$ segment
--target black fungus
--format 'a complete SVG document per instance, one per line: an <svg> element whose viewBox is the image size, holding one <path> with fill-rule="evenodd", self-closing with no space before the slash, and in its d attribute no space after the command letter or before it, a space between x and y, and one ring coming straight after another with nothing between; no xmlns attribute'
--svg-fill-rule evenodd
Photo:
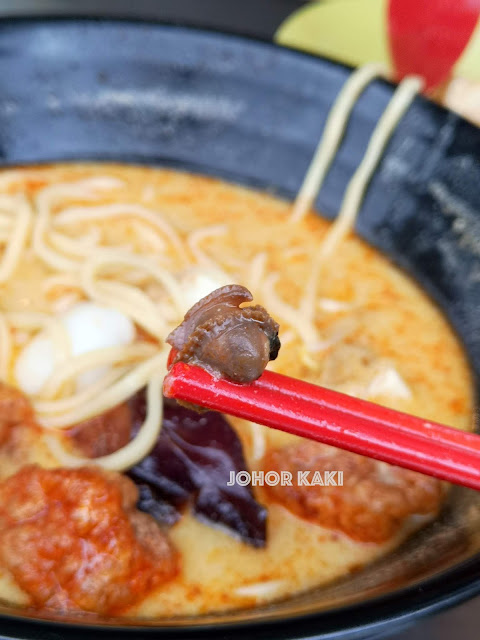
<svg viewBox="0 0 480 640"><path fill-rule="evenodd" d="M232 427L221 414L214 412L199 413L165 400L163 424L161 434L153 451L128 473L140 488L139 508L151 514L161 523L169 526L177 520L184 508L190 505L195 516L204 521L220 526L249 544L258 547L265 546L267 510L256 501L250 486L227 485L232 471L236 473L247 469L240 440ZM142 422L144 415L144 393L139 393L131 402L137 425Z"/></svg>

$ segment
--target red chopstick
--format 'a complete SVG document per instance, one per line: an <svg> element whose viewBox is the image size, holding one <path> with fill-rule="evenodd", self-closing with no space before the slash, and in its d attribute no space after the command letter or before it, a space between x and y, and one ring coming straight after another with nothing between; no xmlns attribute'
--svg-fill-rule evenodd
<svg viewBox="0 0 480 640"><path fill-rule="evenodd" d="M217 379L201 368L180 362L172 366L164 381L165 396L252 421L264 425L436 477L453 483L480 490L480 436L462 431L397 411L267 370L257 381L247 385L235 384L223 379Z"/></svg>

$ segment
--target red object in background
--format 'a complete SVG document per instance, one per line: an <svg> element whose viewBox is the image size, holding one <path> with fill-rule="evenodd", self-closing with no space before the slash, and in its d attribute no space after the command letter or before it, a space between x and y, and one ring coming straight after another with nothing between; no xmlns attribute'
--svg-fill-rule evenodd
<svg viewBox="0 0 480 640"><path fill-rule="evenodd" d="M396 73L397 80L409 74L418 74L425 78L427 83L427 90L432 89L448 79L452 69L466 46L474 30L480 15L480 0L389 0L388 25L390 46Z"/></svg>
<svg viewBox="0 0 480 640"><path fill-rule="evenodd" d="M172 366L164 381L165 396L245 419L293 434L321 442L475 489L480 490L480 436L448 427L273 372L266 370L259 379L249 385L238 385L223 379L217 379L201 368L178 362Z"/></svg>

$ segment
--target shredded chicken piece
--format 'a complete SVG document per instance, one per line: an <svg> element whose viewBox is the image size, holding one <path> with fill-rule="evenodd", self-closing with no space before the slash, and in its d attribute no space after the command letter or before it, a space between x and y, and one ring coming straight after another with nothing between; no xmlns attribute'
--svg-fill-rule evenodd
<svg viewBox="0 0 480 640"><path fill-rule="evenodd" d="M312 442L304 442L268 452L263 460L262 467L265 471L292 472L292 486L282 485L266 486L265 491L271 500L281 504L294 514L330 529L339 530L353 539L363 542L381 543L387 541L395 535L410 515L437 515L444 493L442 484L437 480L418 473L382 463L348 452ZM314 471L343 471L343 486L303 486L298 475L299 471L311 471L307 478L312 479Z"/></svg>
<svg viewBox="0 0 480 640"><path fill-rule="evenodd" d="M134 506L139 495L134 484L126 477L92 468L46 470L35 466L27 466L0 484L0 564L12 574L16 582L30 597L32 606L65 612L82 610L102 614L118 613L142 599L153 589L174 576L178 568L177 555L166 536L151 517L137 511Z"/></svg>
<svg viewBox="0 0 480 640"><path fill-rule="evenodd" d="M74 443L84 455L91 458L95 458L111 454L127 444L131 438L132 420L132 413L128 404L125 402L97 416L95 416L76 425L69 430L69 435Z"/></svg>
<svg viewBox="0 0 480 640"><path fill-rule="evenodd" d="M34 415L33 410L29 401L21 392L14 388L4 384L0 383L0 445L4 444L10 434L13 427L23 424L34 424Z"/></svg>

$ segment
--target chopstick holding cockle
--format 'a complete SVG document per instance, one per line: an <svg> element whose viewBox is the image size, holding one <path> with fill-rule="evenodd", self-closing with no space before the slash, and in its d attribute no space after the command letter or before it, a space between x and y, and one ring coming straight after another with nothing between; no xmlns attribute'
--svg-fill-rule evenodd
<svg viewBox="0 0 480 640"><path fill-rule="evenodd" d="M276 358L279 350L278 326L262 307L239 308L237 303L253 300L246 288L233 285L215 291L195 305L187 314L184 321L166 340L173 346L169 361L169 370L163 386L165 396L183 403L221 412L289 433L340 448L454 483L480 490L480 436L462 431L277 373L265 370L269 360ZM229 322L222 321L222 316L229 317L234 307L237 318L234 331L228 330ZM222 335L220 344L216 333L220 326ZM235 299L233 292L243 294ZM233 303L228 303L229 292Z"/></svg>

